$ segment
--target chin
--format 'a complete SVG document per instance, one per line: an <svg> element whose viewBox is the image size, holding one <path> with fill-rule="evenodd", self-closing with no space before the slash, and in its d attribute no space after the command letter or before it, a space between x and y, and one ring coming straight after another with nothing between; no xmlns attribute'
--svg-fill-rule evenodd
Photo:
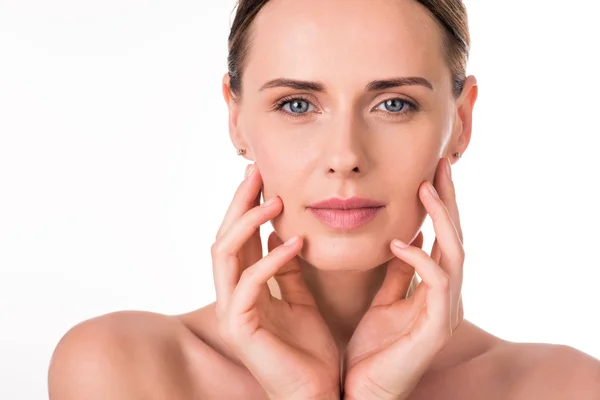
<svg viewBox="0 0 600 400"><path fill-rule="evenodd" d="M368 271L390 260L394 255L390 249L391 238L384 237L380 232L364 232L357 234L306 231L302 232L295 231L302 236L304 243L298 256L317 269L329 271ZM275 232L284 240L292 236L291 230L288 234L284 226L278 226L274 224Z"/></svg>
<svg viewBox="0 0 600 400"><path fill-rule="evenodd" d="M338 271L367 271L383 264L395 257L390 248L391 241L397 237L410 242L415 238L425 218L426 214L417 208L413 212L406 215L387 215L383 214L370 223L358 229L344 231L322 226L304 214L286 214L286 209L282 214L271 221L274 229L283 242L298 233L303 239L304 243L298 256L308 263L319 270Z"/></svg>
<svg viewBox="0 0 600 400"><path fill-rule="evenodd" d="M304 260L311 265L321 270L338 271L366 271L374 268L388 261L394 256L389 247L390 239L383 238L379 235L371 234L372 235L342 236L309 234L304 236L304 245L299 255Z"/></svg>

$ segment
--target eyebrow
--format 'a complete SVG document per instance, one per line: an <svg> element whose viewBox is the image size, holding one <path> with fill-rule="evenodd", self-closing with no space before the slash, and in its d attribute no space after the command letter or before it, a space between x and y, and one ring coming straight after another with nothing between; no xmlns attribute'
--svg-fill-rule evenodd
<svg viewBox="0 0 600 400"><path fill-rule="evenodd" d="M434 90L432 84L426 79L422 77L397 77L393 78L380 80L374 80L368 83L365 87L365 92L376 91L392 88L413 85L419 85ZM297 80L285 78L278 78L269 81L262 85L259 90L260 91L271 88L280 87L287 87L295 89L326 93L325 85L320 82L314 81Z"/></svg>

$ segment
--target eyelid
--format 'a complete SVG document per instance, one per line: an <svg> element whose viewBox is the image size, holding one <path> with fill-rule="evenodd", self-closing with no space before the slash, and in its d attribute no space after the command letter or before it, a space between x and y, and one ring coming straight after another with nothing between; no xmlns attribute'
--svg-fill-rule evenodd
<svg viewBox="0 0 600 400"><path fill-rule="evenodd" d="M373 109L373 111L382 112L393 115L401 115L411 113L409 112L419 111L419 105L413 102L402 98L396 97L384 100L376 105ZM384 110L380 110L379 107L389 100L398 100L402 102L404 106L402 112L392 112Z"/></svg>
<svg viewBox="0 0 600 400"><path fill-rule="evenodd" d="M274 111L283 113L291 117L295 118L299 117L303 117L311 113L309 112L300 114L296 113L291 113L283 110L283 107L288 103L294 100L300 100L305 101L312 105L316 108L318 108L309 97L313 98L313 96L302 94L293 94L291 95L285 96L279 100L275 103L272 109Z"/></svg>
<svg viewBox="0 0 600 400"><path fill-rule="evenodd" d="M387 98L380 101L370 110L373 111L382 112L391 116L392 117L400 117L420 110L420 106L416 101L407 99L397 94L396 96ZM318 107L307 97L314 97L310 95L300 94L294 94L285 96L276 102L272 110L283 113L293 118L305 117L312 113L308 112L304 113L291 113L283 110L283 107L288 103L294 100L302 100L308 102L316 108ZM401 101L407 105L408 110L396 113L376 109L381 105L387 101L396 99Z"/></svg>
<svg viewBox="0 0 600 400"><path fill-rule="evenodd" d="M411 98L404 97L406 96L404 95L397 94L390 97L387 97L382 100L378 101L376 105L372 108L372 110L378 107L383 103L390 100L396 100L396 99L408 104L408 105L414 107L412 108L418 109L420 108L419 103Z"/></svg>
<svg viewBox="0 0 600 400"><path fill-rule="evenodd" d="M314 105L315 102L318 103L317 99L313 95L307 94L291 94L283 97L275 103L280 104L285 102L287 101L291 101L297 99L301 99L310 102Z"/></svg>

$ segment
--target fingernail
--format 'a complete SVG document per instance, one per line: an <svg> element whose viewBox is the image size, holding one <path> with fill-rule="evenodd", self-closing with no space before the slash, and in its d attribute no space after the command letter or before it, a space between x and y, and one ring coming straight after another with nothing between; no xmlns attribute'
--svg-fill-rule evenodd
<svg viewBox="0 0 600 400"><path fill-rule="evenodd" d="M446 156L446 172L449 179L452 179L451 166L449 159Z"/></svg>
<svg viewBox="0 0 600 400"><path fill-rule="evenodd" d="M432 192L432 195L438 199L439 199L438 193L437 192L432 184L428 180L428 184L431 194Z"/></svg>
<svg viewBox="0 0 600 400"><path fill-rule="evenodd" d="M284 244L285 245L291 245L297 242L299 238L299 236L297 235L287 240Z"/></svg>
<svg viewBox="0 0 600 400"><path fill-rule="evenodd" d="M274 201L275 198L272 198L264 202L259 206L263 207L267 207L271 205Z"/></svg>
<svg viewBox="0 0 600 400"><path fill-rule="evenodd" d="M398 239L394 239L392 243L393 243L393 245L399 248L403 249L408 247L408 245L404 242Z"/></svg>
<svg viewBox="0 0 600 400"><path fill-rule="evenodd" d="M246 168L245 174L245 178L247 178L251 175L254 170L254 164L249 164Z"/></svg>

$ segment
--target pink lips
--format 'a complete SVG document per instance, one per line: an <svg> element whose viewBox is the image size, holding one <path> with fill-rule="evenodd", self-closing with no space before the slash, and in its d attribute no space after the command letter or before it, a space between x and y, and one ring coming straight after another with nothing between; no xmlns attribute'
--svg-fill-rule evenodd
<svg viewBox="0 0 600 400"><path fill-rule="evenodd" d="M383 208L385 204L372 200L359 197L353 197L348 199L332 198L309 205L308 208L314 216L324 223L336 229L355 229L373 220L376 216Z"/></svg>

